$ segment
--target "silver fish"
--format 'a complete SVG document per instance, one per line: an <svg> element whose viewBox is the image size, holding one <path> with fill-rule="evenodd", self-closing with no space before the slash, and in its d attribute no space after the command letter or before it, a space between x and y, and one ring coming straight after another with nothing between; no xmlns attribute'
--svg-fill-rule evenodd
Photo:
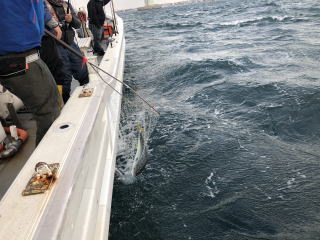
<svg viewBox="0 0 320 240"><path fill-rule="evenodd" d="M144 169L146 165L147 161L147 157L145 156L146 152L146 148L145 141L143 134L143 128L141 127L137 127L139 132L138 140L137 145L137 150L135 155L131 172L133 176L136 176L140 174Z"/></svg>

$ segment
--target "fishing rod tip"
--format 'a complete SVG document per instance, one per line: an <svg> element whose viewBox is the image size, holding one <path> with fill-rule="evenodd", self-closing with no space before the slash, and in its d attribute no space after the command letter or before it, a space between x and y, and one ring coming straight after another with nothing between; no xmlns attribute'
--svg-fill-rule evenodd
<svg viewBox="0 0 320 240"><path fill-rule="evenodd" d="M158 107L154 106L153 107L154 110L159 116L160 114L159 110L158 112Z"/></svg>

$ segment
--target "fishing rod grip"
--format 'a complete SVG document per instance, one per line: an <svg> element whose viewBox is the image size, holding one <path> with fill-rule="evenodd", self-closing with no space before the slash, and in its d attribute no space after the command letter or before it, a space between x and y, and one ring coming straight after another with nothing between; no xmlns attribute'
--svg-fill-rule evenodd
<svg viewBox="0 0 320 240"><path fill-rule="evenodd" d="M67 14L71 13L70 12L70 0L68 0L68 4L67 2L68 5L67 10Z"/></svg>

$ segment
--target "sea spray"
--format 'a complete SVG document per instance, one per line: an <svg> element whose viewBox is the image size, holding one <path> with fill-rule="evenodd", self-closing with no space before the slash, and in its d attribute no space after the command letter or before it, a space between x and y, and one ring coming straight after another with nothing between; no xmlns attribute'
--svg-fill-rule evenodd
<svg viewBox="0 0 320 240"><path fill-rule="evenodd" d="M133 184L125 185L115 180L110 224L109 240L186 239L240 240L255 239L318 239L320 235L319 221L320 176L319 172L320 132L320 86L319 49L320 1L264 0L260 1L244 0L215 0L147 11L127 11L119 14L124 18L126 33L126 62L124 79L148 99L160 107L161 115L148 141L148 161L146 169ZM130 102L122 126L127 126L128 133L135 134L134 127L139 124L146 128L143 123L144 116L135 122L136 114L143 113L138 102L126 95ZM129 144L136 144L136 135ZM127 149L133 158L135 151Z"/></svg>
<svg viewBox="0 0 320 240"><path fill-rule="evenodd" d="M143 154L146 155L148 148L148 140L156 124L158 117L152 110L148 109L145 105L141 103L141 100L132 95L124 95L122 106L121 118L120 122L119 133L118 152L117 156L116 167L118 170L117 179L126 184L131 184L135 182L135 176L133 176L132 171L134 166L134 162L135 156L137 152L137 147L139 139L140 139L139 134L141 134L144 140L143 142L145 150ZM148 157L146 156L140 156L143 157Z"/></svg>

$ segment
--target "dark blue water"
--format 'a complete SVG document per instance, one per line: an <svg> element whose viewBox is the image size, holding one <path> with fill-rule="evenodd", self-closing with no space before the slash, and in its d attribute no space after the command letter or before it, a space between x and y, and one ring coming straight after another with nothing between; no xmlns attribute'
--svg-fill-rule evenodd
<svg viewBox="0 0 320 240"><path fill-rule="evenodd" d="M309 240L320 239L320 28L320 2L315 0L240 0L218 0L194 3L149 11L133 11L120 13L126 25L126 61L125 80L159 108L161 115L148 141L148 163L145 171L134 184L126 185L115 179L109 240L134 239L212 239L235 240L254 239ZM139 102L130 92L125 92L127 100Z"/></svg>

